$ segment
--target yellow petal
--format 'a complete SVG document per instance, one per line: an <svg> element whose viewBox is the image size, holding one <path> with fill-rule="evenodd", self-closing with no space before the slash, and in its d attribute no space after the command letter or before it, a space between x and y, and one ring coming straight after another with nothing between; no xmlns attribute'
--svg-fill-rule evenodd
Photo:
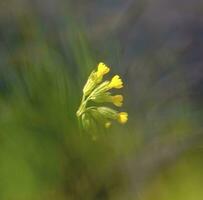
<svg viewBox="0 0 203 200"><path fill-rule="evenodd" d="M114 95L116 96L112 96L112 100L113 104L119 107L121 107L123 103L123 96L121 95Z"/></svg>
<svg viewBox="0 0 203 200"><path fill-rule="evenodd" d="M118 115L118 122L122 124L125 124L128 120L128 113L124 112L120 112Z"/></svg>
<svg viewBox="0 0 203 200"><path fill-rule="evenodd" d="M101 76L101 78L110 71L109 67L107 67L104 63L100 62L98 65L97 73L97 77L100 78Z"/></svg>
<svg viewBox="0 0 203 200"><path fill-rule="evenodd" d="M123 83L121 78L117 75L115 75L112 79L109 84L109 89L114 88L115 88L119 89L123 87Z"/></svg>

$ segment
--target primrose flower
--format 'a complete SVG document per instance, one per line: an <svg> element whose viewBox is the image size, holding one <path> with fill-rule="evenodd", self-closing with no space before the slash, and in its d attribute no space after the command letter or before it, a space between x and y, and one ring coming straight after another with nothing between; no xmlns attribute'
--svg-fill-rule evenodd
<svg viewBox="0 0 203 200"><path fill-rule="evenodd" d="M108 89L114 88L119 89L123 87L123 83L121 78L117 75L115 75L111 80L108 86L110 88Z"/></svg>
<svg viewBox="0 0 203 200"><path fill-rule="evenodd" d="M83 93L85 96L89 95L92 91L102 80L104 75L108 73L110 71L109 67L108 67L103 63L101 62L98 64L97 71L93 71L90 75L83 89Z"/></svg>
<svg viewBox="0 0 203 200"><path fill-rule="evenodd" d="M123 96L121 95L117 95L111 96L111 93L109 92L105 92L107 93L102 93L98 95L92 95L91 100L97 103L101 103L108 102L113 103L115 106L120 107L122 106L123 102Z"/></svg>
<svg viewBox="0 0 203 200"><path fill-rule="evenodd" d="M108 73L110 70L104 63L100 62L98 65L97 71L96 74L97 72L97 77L100 79L102 79L104 75Z"/></svg>
<svg viewBox="0 0 203 200"><path fill-rule="evenodd" d="M114 95L116 96L112 96L112 101L115 106L121 107L123 103L123 96L121 95Z"/></svg>
<svg viewBox="0 0 203 200"><path fill-rule="evenodd" d="M124 112L121 112L118 114L118 118L117 119L119 123L124 124L128 121L128 113Z"/></svg>
<svg viewBox="0 0 203 200"><path fill-rule="evenodd" d="M79 108L76 114L84 129L88 129L97 130L97 126L100 124L107 128L108 128L112 125L112 121L115 120L124 125L128 120L128 114L125 112L119 112L109 107L103 106L98 106L94 104L101 103L111 103L120 108L123 104L123 96L119 94L113 96L110 90L114 88L119 89L123 87L123 82L119 75L115 75L111 80L107 80L103 81L103 76L109 72L110 68L105 65L104 63L100 62L97 67L97 70L92 71L83 89L83 95L81 103ZM95 102L92 106L88 106L88 102Z"/></svg>

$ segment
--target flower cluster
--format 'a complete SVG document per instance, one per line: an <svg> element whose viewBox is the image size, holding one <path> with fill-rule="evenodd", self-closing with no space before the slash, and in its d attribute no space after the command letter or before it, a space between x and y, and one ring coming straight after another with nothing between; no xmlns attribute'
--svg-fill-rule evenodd
<svg viewBox="0 0 203 200"><path fill-rule="evenodd" d="M127 122L128 118L128 114L125 112L118 112L118 111L108 107L100 106L87 106L88 102L100 103L104 103L108 102L113 104L118 107L121 107L123 103L123 96L121 95L112 95L109 91L112 89L119 89L123 87L123 82L121 78L117 75L115 75L109 82L108 80L104 81L103 80L104 75L108 73L110 70L109 66L108 68L104 63L99 63L97 67L97 70L94 70L90 75L83 89L83 96L80 107L79 108L76 114L78 118L81 122L83 127L87 129L94 125L98 123L102 123L108 129L111 125L112 120L117 120L119 123L124 124Z"/></svg>

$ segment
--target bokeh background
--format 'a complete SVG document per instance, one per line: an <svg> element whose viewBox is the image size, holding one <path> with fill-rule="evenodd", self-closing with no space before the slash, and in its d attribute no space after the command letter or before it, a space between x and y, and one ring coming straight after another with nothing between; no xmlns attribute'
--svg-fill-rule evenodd
<svg viewBox="0 0 203 200"><path fill-rule="evenodd" d="M203 116L202 102L203 94L203 2L199 0L124 0L108 0L103 1L97 0L0 0L0 200L7 200L142 200L201 200L203 196L203 130L202 126ZM125 103L122 109L129 113L129 122L124 126L115 124L110 130L97 132L97 140L92 140L91 134L83 133L79 130L75 113L79 105L82 93L82 88L89 74L101 60L111 67L112 74L119 74L123 78L125 86L121 93L125 96Z"/></svg>

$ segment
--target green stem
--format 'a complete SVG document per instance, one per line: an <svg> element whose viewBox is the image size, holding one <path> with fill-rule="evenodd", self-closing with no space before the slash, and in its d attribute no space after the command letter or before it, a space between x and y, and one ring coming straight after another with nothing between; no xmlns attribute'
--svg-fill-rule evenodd
<svg viewBox="0 0 203 200"><path fill-rule="evenodd" d="M76 114L78 118L79 117L85 112L87 102L89 101L89 97L85 99L85 96L83 95L81 103L79 108Z"/></svg>

